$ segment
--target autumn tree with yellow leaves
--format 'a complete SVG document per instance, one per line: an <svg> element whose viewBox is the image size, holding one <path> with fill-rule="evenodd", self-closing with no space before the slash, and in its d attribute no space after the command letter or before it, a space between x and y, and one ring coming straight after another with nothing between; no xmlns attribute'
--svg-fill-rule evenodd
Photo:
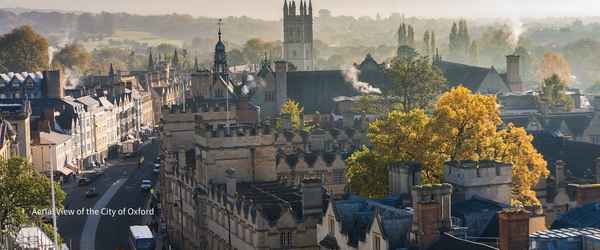
<svg viewBox="0 0 600 250"><path fill-rule="evenodd" d="M408 112L394 111L387 116L370 124L368 136L373 147L360 149L349 158L347 175L351 190L361 195L372 197L379 197L387 194L387 166L389 162L408 161L416 161L422 163L422 182L427 183L442 183L443 163L449 161L474 160L474 161L491 160L513 164L513 204L531 205L539 203L533 190L539 178L548 174L547 165L541 154L536 151L532 144L533 137L522 128L514 127L511 123L500 129L501 120L495 97L474 94L464 87L457 87L443 94L439 99L432 113L428 115L422 109L414 109ZM374 187L381 182L385 184L385 188Z"/></svg>
<svg viewBox="0 0 600 250"><path fill-rule="evenodd" d="M280 111L281 114L289 114L291 119L292 126L297 129L302 129L303 127L302 114L304 110L303 107L301 107L299 103L293 100L289 99L281 106Z"/></svg>

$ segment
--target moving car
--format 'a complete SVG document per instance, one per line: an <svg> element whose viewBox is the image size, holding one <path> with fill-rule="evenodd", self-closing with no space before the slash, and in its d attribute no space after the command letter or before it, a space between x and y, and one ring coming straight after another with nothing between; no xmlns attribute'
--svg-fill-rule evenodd
<svg viewBox="0 0 600 250"><path fill-rule="evenodd" d="M84 178L80 178L78 181L78 185L81 186L85 186L91 183L91 179L86 177L82 177Z"/></svg>
<svg viewBox="0 0 600 250"><path fill-rule="evenodd" d="M151 180L145 179L143 180L142 181L140 186L142 190L146 191L151 189L152 188L152 184Z"/></svg>
<svg viewBox="0 0 600 250"><path fill-rule="evenodd" d="M97 196L98 194L95 187L91 187L86 191L85 195L88 199L89 198Z"/></svg>

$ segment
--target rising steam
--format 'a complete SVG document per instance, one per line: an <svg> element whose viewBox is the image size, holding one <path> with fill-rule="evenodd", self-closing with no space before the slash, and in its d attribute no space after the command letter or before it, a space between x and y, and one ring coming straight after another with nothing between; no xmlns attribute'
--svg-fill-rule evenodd
<svg viewBox="0 0 600 250"><path fill-rule="evenodd" d="M342 74L343 74L344 78L346 81L351 83L354 89L364 94L381 94L381 90L372 86L368 83L364 82L358 80L358 76L360 72L356 67L352 66L343 70Z"/></svg>

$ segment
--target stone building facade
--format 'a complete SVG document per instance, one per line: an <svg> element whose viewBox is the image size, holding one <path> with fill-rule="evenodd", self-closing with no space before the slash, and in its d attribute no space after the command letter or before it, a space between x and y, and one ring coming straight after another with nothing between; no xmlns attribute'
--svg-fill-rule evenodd
<svg viewBox="0 0 600 250"><path fill-rule="evenodd" d="M283 56L284 60L290 62L299 71L313 71L315 66L314 63L313 28L313 16L312 1L306 1L300 0L299 7L296 6L296 1L290 1L289 3L285 0L283 8Z"/></svg>

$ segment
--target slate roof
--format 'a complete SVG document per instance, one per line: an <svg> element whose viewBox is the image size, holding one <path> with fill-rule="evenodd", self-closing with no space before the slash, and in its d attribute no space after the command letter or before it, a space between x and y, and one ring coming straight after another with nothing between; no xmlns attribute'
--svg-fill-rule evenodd
<svg viewBox="0 0 600 250"><path fill-rule="evenodd" d="M600 202L590 203L579 207L573 208L562 214L558 217L552 225L551 229L570 228L580 228L589 227L600 228Z"/></svg>
<svg viewBox="0 0 600 250"><path fill-rule="evenodd" d="M498 237L498 233L497 212L505 208L509 207L508 205L499 203L494 201L483 198L474 195L471 199L452 204L452 216L460 219L463 224L458 226L468 227L469 236L480 237ZM476 219L472 221L474 216L469 215L476 215Z"/></svg>
<svg viewBox="0 0 600 250"><path fill-rule="evenodd" d="M302 192L298 187L287 184L278 180L276 181L250 182L238 182L236 187L237 195L236 208L250 214L254 217L258 208L261 212L261 215L272 225L278 221L284 213L285 209L289 209L297 221L303 221ZM225 195L226 189L225 184L212 184L210 191L213 196L221 196ZM324 195L322 198L326 201L327 197ZM242 200L252 202L246 202L242 205ZM247 205L252 203L252 209Z"/></svg>
<svg viewBox="0 0 600 250"><path fill-rule="evenodd" d="M331 113L335 108L335 103L332 99L338 96L356 96L360 93L354 89L351 84L346 81L343 76L343 71L339 70L328 70L326 71L302 71L288 72L287 79L287 94L288 98L298 101L303 106L305 113L315 113L316 110L322 113Z"/></svg>
<svg viewBox="0 0 600 250"><path fill-rule="evenodd" d="M502 119L505 124L512 123L517 126L526 128L529 121L530 116L534 116L538 121L542 123L544 131L558 135L571 136L582 136L587 128L589 127L594 116L592 112L563 112L561 113L553 113L543 116L541 114L537 113L522 115L502 115ZM567 130L568 130L566 135L561 130L561 125L564 120Z"/></svg>
<svg viewBox="0 0 600 250"><path fill-rule="evenodd" d="M478 91L482 83L486 76L490 73L497 73L494 68L487 68L463 64L451 62L440 60L434 62L434 65L438 67L442 71L444 75L447 80L448 87L452 88L457 86L462 85L472 91Z"/></svg>
<svg viewBox="0 0 600 250"><path fill-rule="evenodd" d="M595 159L600 156L600 145L583 142L569 140L565 138L559 138L547 132L543 132L539 133L532 133L534 136L533 144L537 151L541 153L549 165L553 165L557 160L563 160L566 164L566 169L570 171L575 177L582 178L584 177L586 171L593 169Z"/></svg>
<svg viewBox="0 0 600 250"><path fill-rule="evenodd" d="M444 233L439 240L434 243L428 250L447 250L451 249L464 250L497 250L498 248L493 247L480 243L458 238L447 233Z"/></svg>
<svg viewBox="0 0 600 250"><path fill-rule="evenodd" d="M337 219L341 225L341 233L347 235L349 240L346 244L356 247L359 241L364 241L367 234L376 218L375 214L379 214L381 229L384 239L386 239L390 245L390 249L397 249L408 246L407 232L402 232L402 228L409 229L412 222L412 212L397 208L401 205L402 199L398 197L389 197L382 199L367 199L353 195L349 195L346 199L335 202L333 207Z"/></svg>
<svg viewBox="0 0 600 250"><path fill-rule="evenodd" d="M537 98L537 96L531 95L503 95L499 96L498 100L503 107L504 110L536 110L539 108Z"/></svg>

